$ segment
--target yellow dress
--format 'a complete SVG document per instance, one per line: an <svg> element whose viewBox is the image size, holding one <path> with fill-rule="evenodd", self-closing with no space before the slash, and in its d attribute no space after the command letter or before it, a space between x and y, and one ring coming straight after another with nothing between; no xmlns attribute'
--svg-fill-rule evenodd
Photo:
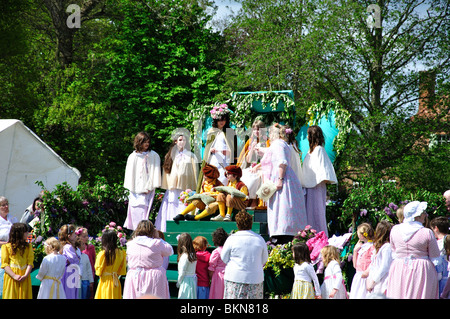
<svg viewBox="0 0 450 319"><path fill-rule="evenodd" d="M12 253L12 247L10 243L8 243L1 246L1 268L10 267L12 271L16 274L24 275L27 267L29 265L33 266L34 258L34 252L30 243L21 256L18 252L14 256ZM6 273L4 274L3 291L3 299L32 299L32 290L31 277L29 274L23 281L19 282L15 280Z"/></svg>
<svg viewBox="0 0 450 319"><path fill-rule="evenodd" d="M96 258L95 267L95 271L96 275L100 277L98 285L95 296L95 299L122 299L122 289L121 284L119 280L119 276L126 275L126 254L124 250L120 249L116 249L116 256L113 265L106 265L105 252L104 250L100 251Z"/></svg>

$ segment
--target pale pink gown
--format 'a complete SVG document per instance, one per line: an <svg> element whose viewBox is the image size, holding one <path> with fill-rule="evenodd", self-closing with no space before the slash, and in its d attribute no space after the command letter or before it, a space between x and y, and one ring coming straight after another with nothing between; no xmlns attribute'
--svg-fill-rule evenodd
<svg viewBox="0 0 450 319"><path fill-rule="evenodd" d="M391 265L389 273L387 291L387 297L395 299L434 299L438 298L438 284L437 273L431 258L439 257L439 249L435 238L432 231L427 228L420 228L407 242L403 238L400 229L401 224L393 227L391 231L390 240L393 254L395 257Z"/></svg>
<svg viewBox="0 0 450 319"><path fill-rule="evenodd" d="M163 266L164 257L167 257L173 254L173 247L162 239L156 239L143 236L138 236L127 243L127 261L128 269L124 286L123 299L135 299L144 296L154 296L165 299L170 298L168 282L166 274L166 270Z"/></svg>
<svg viewBox="0 0 450 319"><path fill-rule="evenodd" d="M211 279L211 283L210 290L209 299L223 299L224 293L224 275L226 264L222 260L220 256L223 247L219 246L212 252L210 257L208 270L214 272Z"/></svg>

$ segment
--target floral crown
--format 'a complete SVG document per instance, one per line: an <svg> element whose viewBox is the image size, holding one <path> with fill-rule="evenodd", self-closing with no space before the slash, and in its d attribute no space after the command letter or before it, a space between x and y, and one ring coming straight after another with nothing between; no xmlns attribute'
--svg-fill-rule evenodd
<svg viewBox="0 0 450 319"><path fill-rule="evenodd" d="M230 109L228 108L227 104L221 104L218 106L214 106L210 112L212 118L215 120L219 119L225 115L229 113L230 113Z"/></svg>

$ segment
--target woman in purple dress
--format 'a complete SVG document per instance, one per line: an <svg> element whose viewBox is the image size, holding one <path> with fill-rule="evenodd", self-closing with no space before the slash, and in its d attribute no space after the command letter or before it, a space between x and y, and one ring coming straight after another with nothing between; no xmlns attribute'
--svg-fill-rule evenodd
<svg viewBox="0 0 450 319"><path fill-rule="evenodd" d="M271 180L276 186L277 190L270 198L267 205L267 214L269 233L274 243L279 244L285 243L291 240L302 229L307 225L305 202L301 183L296 173L292 167L292 150L287 142L290 139L288 135L294 132L287 126L283 126L279 124L274 124L269 130L271 145L266 151L261 161L261 169L263 170L264 180Z"/></svg>

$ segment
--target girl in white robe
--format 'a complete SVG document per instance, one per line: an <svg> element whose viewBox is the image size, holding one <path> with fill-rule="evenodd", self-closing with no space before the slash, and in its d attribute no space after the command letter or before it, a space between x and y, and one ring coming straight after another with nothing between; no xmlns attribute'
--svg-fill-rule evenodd
<svg viewBox="0 0 450 319"><path fill-rule="evenodd" d="M41 283L38 294L37 299L66 299L65 291L61 281L66 269L66 258L59 253L61 246L60 242L56 238L52 237L45 241L44 243L46 255L43 259L36 277Z"/></svg>
<svg viewBox="0 0 450 319"><path fill-rule="evenodd" d="M319 126L310 126L307 131L310 150L306 155L303 162L301 179L302 185L306 190L305 200L306 200L307 223L319 232L324 231L328 238L326 216L326 184L337 184L337 178L332 164L323 146L325 142L322 130Z"/></svg>
<svg viewBox="0 0 450 319"><path fill-rule="evenodd" d="M188 189L195 190L197 184L198 168L198 161L195 155L189 150L189 146L186 135L180 134L176 134L172 145L165 157L162 176L162 188L166 190L155 223L155 228L164 232L166 231L166 221L170 220L184 210L185 206L179 199L182 192Z"/></svg>
<svg viewBox="0 0 450 319"><path fill-rule="evenodd" d="M135 150L129 155L126 166L124 183L124 187L130 191L129 198L127 217L124 223L124 227L133 230L137 227L138 223L142 220L147 220L152 206L155 193L155 189L161 186L161 179L160 158L157 153L149 149L150 143L150 136L145 132L141 132L136 135L134 143Z"/></svg>

